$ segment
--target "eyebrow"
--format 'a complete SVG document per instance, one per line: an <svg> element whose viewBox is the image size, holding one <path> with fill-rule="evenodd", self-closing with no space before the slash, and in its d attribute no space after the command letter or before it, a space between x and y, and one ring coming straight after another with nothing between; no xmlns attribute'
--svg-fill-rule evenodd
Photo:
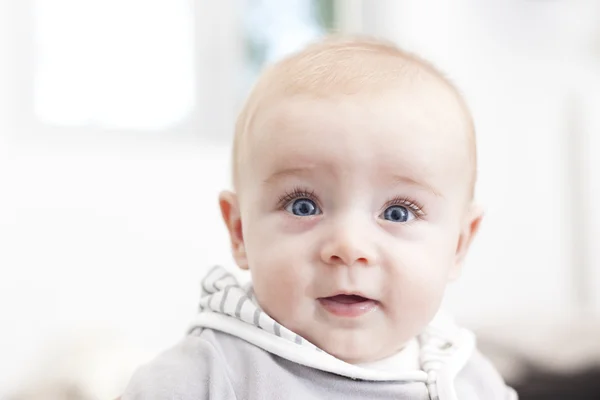
<svg viewBox="0 0 600 400"><path fill-rule="evenodd" d="M406 175L393 174L391 180L395 184L407 184L411 186L416 186L424 188L436 196L443 198L444 196L431 185L426 182L422 182ZM268 185L272 184L278 180L288 176L299 175L310 172L315 168L307 167L298 167L294 168L284 168L272 174L267 178L263 180L263 183Z"/></svg>
<svg viewBox="0 0 600 400"><path fill-rule="evenodd" d="M444 196L431 185L426 182L422 182L412 178L412 177L404 175L398 175L396 174L392 176L392 181L395 183L399 183L408 184L412 186L418 186L423 188L429 191L436 196L443 198Z"/></svg>
<svg viewBox="0 0 600 400"><path fill-rule="evenodd" d="M279 179L287 176L298 175L312 171L315 168L303 167L299 167L295 168L288 168L282 169L272 174L267 178L263 180L263 184L272 184Z"/></svg>

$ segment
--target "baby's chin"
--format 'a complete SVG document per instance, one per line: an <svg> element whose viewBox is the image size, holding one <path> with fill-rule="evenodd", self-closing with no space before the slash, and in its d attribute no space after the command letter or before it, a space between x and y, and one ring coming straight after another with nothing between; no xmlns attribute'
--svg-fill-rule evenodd
<svg viewBox="0 0 600 400"><path fill-rule="evenodd" d="M352 333L331 333L322 337L316 334L310 341L324 351L345 362L351 364L361 364L374 362L395 354L403 347L403 343L386 344L386 342L383 338L372 335Z"/></svg>

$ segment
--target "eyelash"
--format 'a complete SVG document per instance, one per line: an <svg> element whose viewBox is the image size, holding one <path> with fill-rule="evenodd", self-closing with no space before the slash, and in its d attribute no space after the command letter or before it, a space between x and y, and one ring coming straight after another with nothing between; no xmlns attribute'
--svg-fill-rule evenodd
<svg viewBox="0 0 600 400"><path fill-rule="evenodd" d="M291 191L287 192L279 198L278 205L279 208L283 208L292 201L299 198L306 198L314 201L318 205L318 200L313 190L309 190L300 187L296 187ZM426 214L421 205L419 205L417 201L407 197L394 197L386 202L383 210L387 209L388 207L397 205L406 207L412 211L417 219L423 218Z"/></svg>
<svg viewBox="0 0 600 400"><path fill-rule="evenodd" d="M383 210L387 209L388 207L397 205L406 207L414 213L415 217L419 219L425 217L426 213L424 212L423 207L414 200L410 198L406 197L396 197L391 199L387 202L383 208Z"/></svg>
<svg viewBox="0 0 600 400"><path fill-rule="evenodd" d="M303 188L297 187L281 196L280 197L278 203L279 208L284 208L287 204L296 199L301 198L305 198L309 199L313 201L318 205L318 201L315 194L313 190L307 190Z"/></svg>

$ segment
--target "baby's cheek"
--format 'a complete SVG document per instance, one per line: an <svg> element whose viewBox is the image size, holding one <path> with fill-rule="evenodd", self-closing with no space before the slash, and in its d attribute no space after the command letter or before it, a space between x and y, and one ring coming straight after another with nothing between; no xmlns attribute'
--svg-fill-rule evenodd
<svg viewBox="0 0 600 400"><path fill-rule="evenodd" d="M300 265L292 259L280 248L272 248L271 251L263 251L260 256L255 258L252 267L252 278L257 297L262 308L269 314L281 323L286 314L294 313L305 290L305 282L307 274L304 274Z"/></svg>
<svg viewBox="0 0 600 400"><path fill-rule="evenodd" d="M388 290L390 294L388 301L389 306L395 319L408 321L416 325L428 322L430 317L436 312L442 299L446 284L446 267L447 261L440 257L428 255L422 250L408 257L405 253L404 261L399 268L395 268L387 281L389 286Z"/></svg>
<svg viewBox="0 0 600 400"><path fill-rule="evenodd" d="M431 320L435 315L439 307L441 301L441 297L438 290L431 291L425 286L416 287L416 286L407 287L405 286L397 293L398 295L387 309L388 326L401 338L406 340L418 334Z"/></svg>

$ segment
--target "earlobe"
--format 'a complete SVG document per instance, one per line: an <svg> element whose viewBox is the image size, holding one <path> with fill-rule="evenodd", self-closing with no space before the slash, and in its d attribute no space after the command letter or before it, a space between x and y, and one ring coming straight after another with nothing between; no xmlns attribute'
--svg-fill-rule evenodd
<svg viewBox="0 0 600 400"><path fill-rule="evenodd" d="M482 207L473 204L466 215L462 225L456 249L454 264L449 276L450 281L456 280L460 276L465 258L472 242L479 230L484 213Z"/></svg>
<svg viewBox="0 0 600 400"><path fill-rule="evenodd" d="M248 269L248 265L247 260L243 235L242 228L242 224L240 211L237 194L229 191L224 191L219 196L219 203L223 220L229 233L231 244L232 254L238 266L243 269Z"/></svg>

